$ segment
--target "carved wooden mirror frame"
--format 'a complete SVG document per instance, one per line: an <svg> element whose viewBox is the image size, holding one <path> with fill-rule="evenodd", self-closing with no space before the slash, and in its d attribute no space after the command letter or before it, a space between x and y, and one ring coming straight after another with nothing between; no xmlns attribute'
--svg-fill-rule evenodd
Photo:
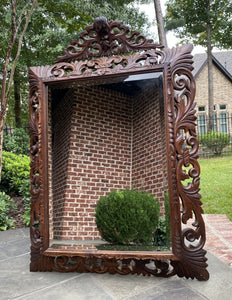
<svg viewBox="0 0 232 300"><path fill-rule="evenodd" d="M31 145L30 151L31 161L31 221L30 225L31 247L30 271L50 271L55 270L63 272L75 271L80 272L87 272L154 275L164 277L175 275L192 279L205 280L209 279L204 247L205 241L205 227L203 219L199 190L199 180L200 169L197 159L198 143L196 135L195 112L195 83L192 73L192 45L186 45L171 49L166 49L143 36L137 31L130 32L129 28L116 21L107 21L103 18L97 18L93 24L88 26L80 35L79 39L72 42L68 47L63 56L57 58L54 65L50 66L31 67L29 71L30 77L30 94L29 98ZM146 72L163 72L163 84L165 125L167 149L169 197L171 216L171 230L172 252L151 252L89 251L76 251L54 250L49 248L48 154L47 127L48 114L47 101L48 87L55 83L65 84L81 80L92 80L123 75L140 74ZM184 179L191 179L187 186L182 184ZM151 260L154 265L151 269L148 264ZM119 268L118 260L123 264ZM188 166L193 166L187 172Z"/></svg>

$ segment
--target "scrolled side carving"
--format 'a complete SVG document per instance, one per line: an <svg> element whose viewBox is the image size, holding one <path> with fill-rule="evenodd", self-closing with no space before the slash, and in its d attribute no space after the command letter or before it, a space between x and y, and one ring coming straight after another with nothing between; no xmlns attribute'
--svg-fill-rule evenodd
<svg viewBox="0 0 232 300"><path fill-rule="evenodd" d="M44 166L42 158L42 143L41 139L42 137L41 130L42 124L41 107L42 103L41 88L40 79L38 75L42 75L44 68L38 67L35 74L34 69L30 69L29 74L29 82L30 86L29 99L30 125L30 156L31 164L30 162L31 171L30 169L31 191L31 215L30 226L31 248L31 265L30 267L32 271L36 271L39 268L46 269L46 263L43 261L49 259L40 254L44 246L43 234L44 218L44 213L43 206L44 208L43 189L43 171Z"/></svg>
<svg viewBox="0 0 232 300"><path fill-rule="evenodd" d="M205 228L202 216L201 197L199 193L200 173L200 167L197 160L198 142L196 136L196 126L195 105L194 101L195 93L195 82L191 72L193 68L192 65L193 62L191 52L192 48L190 44L176 49L165 49L165 60L169 61L169 74L172 86L169 90L173 90L173 94L170 93L169 98L171 103L169 109L169 119L170 127L174 125L174 132L171 131L169 139L170 143L171 156L175 156L176 172L173 167L173 187L176 188L176 200L171 204L175 211L174 215L181 214L181 219L176 218L176 221L173 244L173 248L174 254L181 260L172 262L172 264L178 276L189 278L196 278L200 280L207 280L209 275L206 269L207 265L205 256L206 252L203 248L205 241ZM184 183L185 179L190 180L186 186ZM181 201L182 213L180 210L180 206L179 201ZM191 227L186 223L191 220ZM174 111L172 108L174 103Z"/></svg>
<svg viewBox="0 0 232 300"><path fill-rule="evenodd" d="M34 244L40 243L40 235L39 222L40 208L38 203L39 201L40 190L38 177L39 171L39 128L38 130L39 122L39 108L40 110L39 104L38 81L37 76L32 72L29 73L30 79L29 83L30 85L29 101L30 121L30 155L31 161L30 165L31 169L30 171L31 187L31 210L32 214L31 219L31 237Z"/></svg>

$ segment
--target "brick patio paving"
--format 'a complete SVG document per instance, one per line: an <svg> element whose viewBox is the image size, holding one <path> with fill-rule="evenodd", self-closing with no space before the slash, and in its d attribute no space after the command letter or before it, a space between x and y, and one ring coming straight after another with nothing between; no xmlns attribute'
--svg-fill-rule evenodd
<svg viewBox="0 0 232 300"><path fill-rule="evenodd" d="M216 256L221 260L232 267L232 223L226 215L218 215L207 214L203 215L205 221L206 229L206 242L205 249L209 251L214 255Z"/></svg>

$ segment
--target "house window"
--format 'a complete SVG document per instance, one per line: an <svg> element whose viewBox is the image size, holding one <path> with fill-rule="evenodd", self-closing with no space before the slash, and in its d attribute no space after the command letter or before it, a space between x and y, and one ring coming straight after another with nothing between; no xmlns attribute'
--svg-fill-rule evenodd
<svg viewBox="0 0 232 300"><path fill-rule="evenodd" d="M220 110L226 110L226 105L224 104L220 104L222 105L219 105Z"/></svg>
<svg viewBox="0 0 232 300"><path fill-rule="evenodd" d="M202 135L206 133L206 116L204 115L199 115L198 118L198 125L199 135Z"/></svg>
<svg viewBox="0 0 232 300"><path fill-rule="evenodd" d="M199 112L204 112L205 110L205 106L199 106L198 109Z"/></svg>
<svg viewBox="0 0 232 300"><path fill-rule="evenodd" d="M214 105L213 110L216 110L216 105Z"/></svg>
<svg viewBox="0 0 232 300"><path fill-rule="evenodd" d="M219 119L220 128L220 132L225 133L227 133L227 120L226 113L221 113Z"/></svg>

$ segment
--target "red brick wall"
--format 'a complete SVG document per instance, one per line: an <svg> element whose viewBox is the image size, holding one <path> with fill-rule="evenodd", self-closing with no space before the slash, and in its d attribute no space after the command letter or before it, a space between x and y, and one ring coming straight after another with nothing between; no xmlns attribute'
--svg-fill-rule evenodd
<svg viewBox="0 0 232 300"><path fill-rule="evenodd" d="M53 234L54 238L62 237L63 232L62 228L64 224L64 211L67 205L66 200L68 196L67 192L68 168L68 163L70 158L69 153L71 128L72 108L74 100L73 94L73 90L71 89L65 93L62 91L56 90L52 95L52 103L51 107L52 111L52 133L50 137L52 146L52 158L53 162L52 173L52 186L53 208Z"/></svg>
<svg viewBox="0 0 232 300"><path fill-rule="evenodd" d="M138 94L134 100L133 111L133 135L132 168L132 186L136 189L148 192L157 197L157 198L161 204L161 213L164 214L164 185L166 181L164 178L164 171L166 168L163 159L163 138L161 129L162 127L160 112L160 95L161 91L156 87L154 82L154 86Z"/></svg>
<svg viewBox="0 0 232 300"><path fill-rule="evenodd" d="M101 87L80 87L72 92L71 89L63 98L56 93L53 97L52 114L53 148L52 154L53 158L52 177L53 212L54 239L68 239L72 240L95 239L100 238L95 224L94 215L96 203L100 196L108 194L111 190L116 189L134 188L151 192L163 203L163 190L164 180L162 160L163 156L162 133L159 102L160 95L156 86L151 93L149 89L144 92L132 97L119 92Z"/></svg>
<svg viewBox="0 0 232 300"><path fill-rule="evenodd" d="M54 217L54 238L71 239L92 239L99 237L94 220L94 213L96 202L100 196L108 193L113 189L124 189L130 187L131 161L131 119L132 107L130 99L126 96L117 92L97 87L93 88L81 87L75 90L75 103L72 112L71 125L70 143L68 145L69 137L63 138L60 136L58 142L64 146L54 145L58 152L54 151L55 158L60 157L60 163L55 163L54 168L59 170L53 176L61 175L60 179L53 180L54 200L54 211L56 211ZM66 130L65 125L61 125L66 120L57 122L63 129L62 133ZM55 215L57 216L60 223L56 222ZM65 100L62 106L67 107ZM55 202L59 203L55 209ZM63 165L62 172L60 164ZM66 116L70 115L66 111ZM67 154L69 158L67 163Z"/></svg>

